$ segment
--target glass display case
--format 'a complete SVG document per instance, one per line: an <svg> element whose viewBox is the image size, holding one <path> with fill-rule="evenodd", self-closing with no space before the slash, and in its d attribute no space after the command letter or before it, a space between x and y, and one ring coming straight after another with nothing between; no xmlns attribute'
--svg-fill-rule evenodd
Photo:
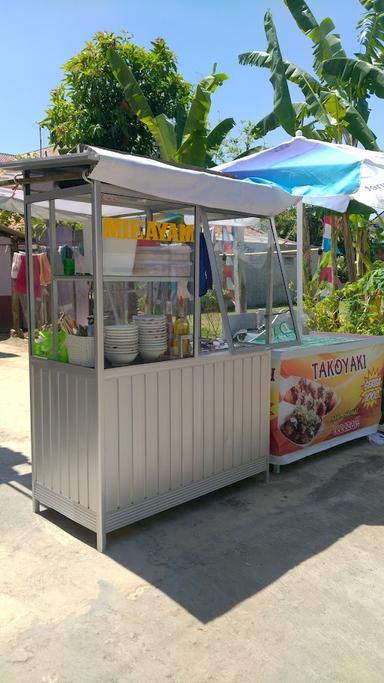
<svg viewBox="0 0 384 683"><path fill-rule="evenodd" d="M203 353L227 350L237 353L244 349L284 346L299 343L299 336L290 292L293 286L286 279L277 237L274 225L255 217L243 218L221 216L212 217L208 213L205 237L210 255L212 270L216 269L219 285L212 289L208 289L201 298L201 323L200 348Z"/></svg>
<svg viewBox="0 0 384 683"><path fill-rule="evenodd" d="M288 284L285 278L275 232L256 218L243 219L224 215L207 215L206 225L197 226L194 208L187 207L177 212L143 212L131 210L120 216L112 216L105 212L102 218L103 338L104 368L110 368L181 359L219 351L229 351L234 354L244 350L297 343L298 337ZM44 242L32 256L34 279L33 311L34 329L32 354L40 357L91 367L95 361L94 292L91 227L87 222L69 227L58 223L52 213L49 231ZM198 259L196 264L195 234L199 239ZM195 287L196 268L199 283L197 303Z"/></svg>
<svg viewBox="0 0 384 683"><path fill-rule="evenodd" d="M195 305L194 300L194 258L195 218L194 211L190 209L173 214L139 214L122 217L103 217L103 295L105 337L104 341L105 367L111 367L179 359L193 356L194 322Z"/></svg>

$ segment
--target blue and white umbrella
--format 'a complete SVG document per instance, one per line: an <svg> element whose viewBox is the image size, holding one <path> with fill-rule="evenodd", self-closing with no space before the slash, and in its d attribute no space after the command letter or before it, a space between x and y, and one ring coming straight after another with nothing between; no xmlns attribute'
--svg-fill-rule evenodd
<svg viewBox="0 0 384 683"><path fill-rule="evenodd" d="M220 165L216 169L230 174L237 178L259 183L271 183L282 188L294 196L303 198L297 206L297 312L299 327L302 328L303 309L303 203L315 205L339 212L353 210L357 213L366 208L377 211L384 211L384 153L368 151L360 148L312 140L302 137L299 132L296 137L275 147Z"/></svg>
<svg viewBox="0 0 384 683"><path fill-rule="evenodd" d="M377 210L384 210L384 153L368 151L360 148L312 140L299 136L275 147L220 165L215 169L231 174L237 178L246 179L254 182L274 183L291 194L303 198L303 202L342 212L346 211L352 202Z"/></svg>

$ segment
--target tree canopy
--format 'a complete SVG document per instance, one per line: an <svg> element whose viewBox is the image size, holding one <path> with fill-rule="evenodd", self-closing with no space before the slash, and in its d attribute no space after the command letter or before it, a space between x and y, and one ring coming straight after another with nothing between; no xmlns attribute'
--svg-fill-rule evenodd
<svg viewBox="0 0 384 683"><path fill-rule="evenodd" d="M177 106L187 106L191 97L191 85L178 73L176 57L164 40L159 38L151 42L151 49L147 50L135 44L128 33L119 34L98 32L79 53L63 65L64 76L60 85L51 92L51 100L44 119L40 124L48 129L50 142L62 153L73 151L79 143L88 144L155 157L159 155L157 144L147 127L138 119L125 100L122 88L114 76L107 54L110 47L128 63L155 116L162 113L169 118L175 118Z"/></svg>

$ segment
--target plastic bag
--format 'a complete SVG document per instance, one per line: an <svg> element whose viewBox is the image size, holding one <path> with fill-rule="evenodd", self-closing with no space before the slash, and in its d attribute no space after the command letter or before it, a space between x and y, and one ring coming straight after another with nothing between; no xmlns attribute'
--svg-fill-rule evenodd
<svg viewBox="0 0 384 683"><path fill-rule="evenodd" d="M40 330L33 344L33 354L36 356L58 361L68 363L68 352L65 344L66 334L62 329L58 333L57 353L56 357L54 356L53 345L53 334L51 330Z"/></svg>

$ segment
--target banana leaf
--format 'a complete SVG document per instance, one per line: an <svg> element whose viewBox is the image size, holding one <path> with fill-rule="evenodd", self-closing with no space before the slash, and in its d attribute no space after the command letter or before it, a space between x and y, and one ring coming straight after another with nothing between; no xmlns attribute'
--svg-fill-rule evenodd
<svg viewBox="0 0 384 683"><path fill-rule="evenodd" d="M346 107L346 113L343 120L346 122L348 130L354 138L358 140L363 146L366 149L374 151L380 151L377 143L377 139L374 133L368 126L359 112L351 105ZM346 105L349 103L345 102Z"/></svg>
<svg viewBox="0 0 384 683"><path fill-rule="evenodd" d="M176 138L175 125L162 113L155 117L154 121L156 122L157 127L162 139L162 143L163 151L165 151L166 156L163 156L164 159L169 160L173 159L177 148L176 142Z"/></svg>
<svg viewBox="0 0 384 683"><path fill-rule="evenodd" d="M364 45L365 51L361 58L368 62L376 61L380 63L384 49L384 0L359 0L366 11L362 18L358 21L357 26L359 33L358 39L360 44Z"/></svg>
<svg viewBox="0 0 384 683"><path fill-rule="evenodd" d="M271 56L271 73L270 80L274 89L274 111L281 125L289 135L295 135L295 129L296 117L293 107L285 74L285 70L280 49L276 31L270 10L265 14L264 23L265 31L268 42L268 51Z"/></svg>
<svg viewBox="0 0 384 683"><path fill-rule="evenodd" d="M211 97L210 92L202 88L199 82L196 88L189 110L184 128L182 142L175 155L175 159L180 162L201 167L205 165L207 135L208 118L211 105Z"/></svg>
<svg viewBox="0 0 384 683"><path fill-rule="evenodd" d="M108 48L108 59L113 73L123 90L124 97L135 114L143 124L147 126L159 147L163 160L170 160L173 158L176 148L174 141L175 137L170 135L169 125L164 121L163 114L155 118L150 106L129 66L113 48Z"/></svg>
<svg viewBox="0 0 384 683"><path fill-rule="evenodd" d="M270 132L276 129L281 125L274 111L272 111L256 123L251 132L253 137L256 139L266 136ZM298 119L303 119L307 115L308 109L305 102L291 103L295 112L296 120L296 127L299 128L299 123Z"/></svg>
<svg viewBox="0 0 384 683"><path fill-rule="evenodd" d="M323 65L324 73L334 77L340 81L346 86L351 83L356 87L364 90L368 89L380 98L384 98L384 70L370 64L362 60L358 60L345 58L341 59L327 59Z"/></svg>
<svg viewBox="0 0 384 683"><path fill-rule="evenodd" d="M305 78L301 78L298 84L305 98L309 112L316 118L318 122L325 126L335 125L337 121L330 117L322 102L320 97L315 93Z"/></svg>
<svg viewBox="0 0 384 683"><path fill-rule="evenodd" d="M312 88L315 92L319 92L321 89L321 85L313 76L303 69L295 64L283 59L286 79L296 84L297 84L299 79L303 77L310 83ZM251 51L239 55L239 63L242 65L248 65L266 68L271 68L272 60L268 52L258 51Z"/></svg>
<svg viewBox="0 0 384 683"><path fill-rule="evenodd" d="M176 109L175 123L176 145L178 149L181 144L185 125L187 117L187 111L184 106L180 103L178 103Z"/></svg>
<svg viewBox="0 0 384 683"><path fill-rule="evenodd" d="M203 78L199 83L200 87L205 90L213 94L217 88L223 84L223 82L229 78L227 74L223 73L216 73L215 70L215 64L213 73L208 76Z"/></svg>
<svg viewBox="0 0 384 683"><path fill-rule="evenodd" d="M288 8L296 22L299 28L306 34L313 30L318 24L315 18L307 4L302 0L284 0L285 4Z"/></svg>
<svg viewBox="0 0 384 683"><path fill-rule="evenodd" d="M235 125L235 122L233 118L226 118L219 122L209 133L207 137L207 151L209 152L216 151L220 146L224 140L227 134L232 130Z"/></svg>
<svg viewBox="0 0 384 683"><path fill-rule="evenodd" d="M316 72L320 77L323 73L322 68L322 64L324 60L334 58L346 58L347 56L342 46L339 34L331 33L335 27L331 19L327 17L319 24L304 0L284 0L285 3L299 27L304 33L314 44L314 67Z"/></svg>

